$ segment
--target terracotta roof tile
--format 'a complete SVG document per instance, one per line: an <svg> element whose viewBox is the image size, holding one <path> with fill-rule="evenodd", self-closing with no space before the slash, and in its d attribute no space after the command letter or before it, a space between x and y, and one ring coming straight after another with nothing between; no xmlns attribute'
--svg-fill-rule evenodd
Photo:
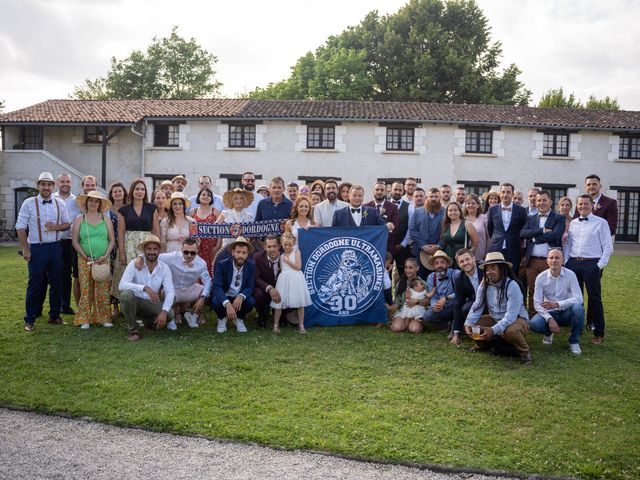
<svg viewBox="0 0 640 480"><path fill-rule="evenodd" d="M211 99L195 99L191 100L119 100L97 101L69 100L50 100L0 116L0 124L31 123L117 123L134 124L146 118L225 118L262 119L304 119L431 122L512 125L543 127L630 130L640 130L640 112L578 109L564 109L487 105L441 104L410 102L371 102L349 101L212 99Z"/></svg>

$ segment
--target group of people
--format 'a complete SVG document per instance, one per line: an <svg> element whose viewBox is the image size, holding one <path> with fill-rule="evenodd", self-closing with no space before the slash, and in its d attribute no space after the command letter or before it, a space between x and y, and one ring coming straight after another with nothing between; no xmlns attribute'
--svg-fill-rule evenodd
<svg viewBox="0 0 640 480"><path fill-rule="evenodd" d="M372 200L364 204L365 189L359 185L322 179L301 187L275 176L266 186L256 188L253 172L243 173L240 188L215 195L210 176L199 177L199 193L188 198L184 192L189 182L182 174L164 182L149 196L144 179L133 179L128 190L122 182L112 184L106 196L97 191L94 176L82 178L82 195L71 194L72 178L64 172L56 178L44 171L37 180L38 195L24 201L15 225L29 269L24 329L31 331L41 312L49 283L49 323L63 323L59 314L75 314L74 324L87 329L92 323L112 327L114 318L122 314L128 322L131 341L139 340L142 326L175 329L183 321L194 329L206 321L202 311L207 303L218 318L217 332L225 333L229 319L240 333L246 332L245 317L255 307L258 326L265 328L272 308L274 312L273 331L280 331L281 321L291 321L304 333L304 308L311 304L297 243L300 230L323 227L382 225L388 230L387 265L395 281L394 297L387 288L385 296L392 331L418 333L428 326L449 330L450 342L459 345L463 331L474 338L478 349L493 348L501 342L512 347L525 364L531 361L525 334L530 329L544 334L543 343L550 344L560 325L571 324L570 350L578 354L584 311L580 312L584 285L588 294L588 323L594 334L592 343L601 344L605 335L600 280L612 251L617 219L617 202L601 194L600 177L591 174L585 181L585 193L578 197L575 212L570 197L561 198L553 211L551 194L536 187L528 191L528 207L521 206L525 198L508 183L479 197L460 187L419 188L415 177L387 186L383 181L373 184ZM263 238L190 238L191 223L247 223L264 220L283 220L283 235ZM72 290L78 312L71 309Z"/></svg>

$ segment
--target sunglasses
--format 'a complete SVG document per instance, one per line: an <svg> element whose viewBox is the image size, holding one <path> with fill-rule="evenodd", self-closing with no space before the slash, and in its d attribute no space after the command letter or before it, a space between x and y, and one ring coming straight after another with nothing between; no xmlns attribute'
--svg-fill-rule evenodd
<svg viewBox="0 0 640 480"><path fill-rule="evenodd" d="M185 255L196 256L197 254L197 252L192 251L188 251L184 250L181 252Z"/></svg>
<svg viewBox="0 0 640 480"><path fill-rule="evenodd" d="M236 273L235 280L235 287L239 287L240 285L240 273L238 273L237 275Z"/></svg>

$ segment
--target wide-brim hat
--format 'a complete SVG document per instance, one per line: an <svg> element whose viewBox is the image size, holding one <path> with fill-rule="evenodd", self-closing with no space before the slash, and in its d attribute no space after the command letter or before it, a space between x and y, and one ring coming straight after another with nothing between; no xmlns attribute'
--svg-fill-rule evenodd
<svg viewBox="0 0 640 480"><path fill-rule="evenodd" d="M44 182L48 182L55 183L54 179L51 173L49 172L41 172L37 180L36 185L44 181Z"/></svg>
<svg viewBox="0 0 640 480"><path fill-rule="evenodd" d="M500 252L490 252L486 254L485 261L479 264L479 268L484 269L485 265L500 264L506 264L509 268L513 267L512 263L505 260L503 254Z"/></svg>
<svg viewBox="0 0 640 480"><path fill-rule="evenodd" d="M313 190L316 185L320 185L324 192L325 182L319 179L318 179L311 183L310 187L310 191L314 191Z"/></svg>
<svg viewBox="0 0 640 480"><path fill-rule="evenodd" d="M243 195L244 199L244 203L243 208L249 207L252 203L254 199L254 196L252 192L239 188L235 188L224 193L223 198L223 202L225 207L229 209L233 209L232 199L234 195L239 194Z"/></svg>
<svg viewBox="0 0 640 480"><path fill-rule="evenodd" d="M89 192L86 194L81 194L77 196L76 201L77 206L83 211L86 211L86 203L89 198L100 200L101 204L100 207L103 212L110 209L112 205L111 201L104 196L101 192L95 190Z"/></svg>
<svg viewBox="0 0 640 480"><path fill-rule="evenodd" d="M269 192L269 188L265 185L261 185L256 188L256 193L258 193L262 190L265 190L268 194Z"/></svg>
<svg viewBox="0 0 640 480"><path fill-rule="evenodd" d="M148 244L153 243L157 244L160 248L161 252L165 250L165 245L162 243L158 237L152 234L147 234L144 240L137 247L139 251L144 251L144 249Z"/></svg>
<svg viewBox="0 0 640 480"><path fill-rule="evenodd" d="M447 253L441 250L437 250L429 259L427 268L431 270L435 270L435 268L434 263L437 258L443 258L446 260L448 268L452 266L453 262L451 258L447 255Z"/></svg>
<svg viewBox="0 0 640 480"><path fill-rule="evenodd" d="M231 243L227 246L228 252L232 252L235 246L238 245L246 245L248 248L248 253L250 254L253 252L254 248L252 244L245 237L239 236Z"/></svg>
<svg viewBox="0 0 640 480"><path fill-rule="evenodd" d="M188 186L188 181L184 175L177 175L171 179L171 181L172 183L176 181L176 180L180 180L184 181L186 187L187 184Z"/></svg>
<svg viewBox="0 0 640 480"><path fill-rule="evenodd" d="M183 192L173 192L169 198L168 201L170 207L174 200L182 200L185 207L185 209L189 209L190 205L190 202L188 198Z"/></svg>
<svg viewBox="0 0 640 480"><path fill-rule="evenodd" d="M429 270L430 270L434 269L430 266L429 261L431 259L432 255L425 252L426 251L420 250L419 258L420 262L423 266Z"/></svg>
<svg viewBox="0 0 640 480"><path fill-rule="evenodd" d="M486 203L489 197L490 196L494 195L500 198L500 194L498 191L492 190L490 190L482 194L483 203L484 202Z"/></svg>
<svg viewBox="0 0 640 480"><path fill-rule="evenodd" d="M173 184L171 180L165 180L160 183L159 188L161 189L165 186L170 186L174 191L174 187Z"/></svg>

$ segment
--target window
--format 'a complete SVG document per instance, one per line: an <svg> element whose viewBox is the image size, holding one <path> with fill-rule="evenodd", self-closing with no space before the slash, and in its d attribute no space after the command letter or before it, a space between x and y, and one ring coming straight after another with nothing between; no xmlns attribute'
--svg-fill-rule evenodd
<svg viewBox="0 0 640 480"><path fill-rule="evenodd" d="M229 124L229 147L242 148L255 148L256 144L256 125L245 125Z"/></svg>
<svg viewBox="0 0 640 480"><path fill-rule="evenodd" d="M22 148L28 150L43 150L43 127L23 127L21 131L21 138Z"/></svg>
<svg viewBox="0 0 640 480"><path fill-rule="evenodd" d="M219 176L220 179L227 179L227 190L231 190L237 188L242 188L241 182L242 174L233 174L221 173ZM263 179L263 176L260 174L254 174L256 179L256 185L257 187L258 181Z"/></svg>
<svg viewBox="0 0 640 480"><path fill-rule="evenodd" d="M157 124L154 127L154 147L179 147L179 124L170 124L165 125Z"/></svg>
<svg viewBox="0 0 640 480"><path fill-rule="evenodd" d="M166 180L170 180L176 176L180 174L177 173L175 174L146 174L152 178L152 189L149 193L151 194L153 191L157 190L162 182Z"/></svg>
<svg viewBox="0 0 640 480"><path fill-rule="evenodd" d="M466 130L465 149L465 153L479 153L488 154L492 153L492 138L493 130L486 131Z"/></svg>
<svg viewBox="0 0 640 480"><path fill-rule="evenodd" d="M568 156L569 152L569 133L544 133L543 142L543 156Z"/></svg>
<svg viewBox="0 0 640 480"><path fill-rule="evenodd" d="M491 189L491 185L493 184L464 184L467 194L474 194L480 197L486 192L490 191Z"/></svg>
<svg viewBox="0 0 640 480"><path fill-rule="evenodd" d="M403 151L414 151L414 128L405 128L387 127L386 146L386 150Z"/></svg>
<svg viewBox="0 0 640 480"><path fill-rule="evenodd" d="M96 126L92 126L90 127L85 127L84 143L89 143L93 144L98 143L103 143L103 135L108 135L108 130L106 127Z"/></svg>
<svg viewBox="0 0 640 480"><path fill-rule="evenodd" d="M314 149L335 149L335 126L307 126L307 148Z"/></svg>
<svg viewBox="0 0 640 480"><path fill-rule="evenodd" d="M618 221L616 235L616 241L622 241L637 242L639 237L640 217L640 189L637 187L615 187L617 190L618 212Z"/></svg>
<svg viewBox="0 0 640 480"><path fill-rule="evenodd" d="M620 137L619 158L634 159L640 159L640 137Z"/></svg>
<svg viewBox="0 0 640 480"><path fill-rule="evenodd" d="M39 192L37 189L28 187L21 187L14 190L15 200L14 218L17 219L19 211L24 201L28 198L32 197L37 196Z"/></svg>

